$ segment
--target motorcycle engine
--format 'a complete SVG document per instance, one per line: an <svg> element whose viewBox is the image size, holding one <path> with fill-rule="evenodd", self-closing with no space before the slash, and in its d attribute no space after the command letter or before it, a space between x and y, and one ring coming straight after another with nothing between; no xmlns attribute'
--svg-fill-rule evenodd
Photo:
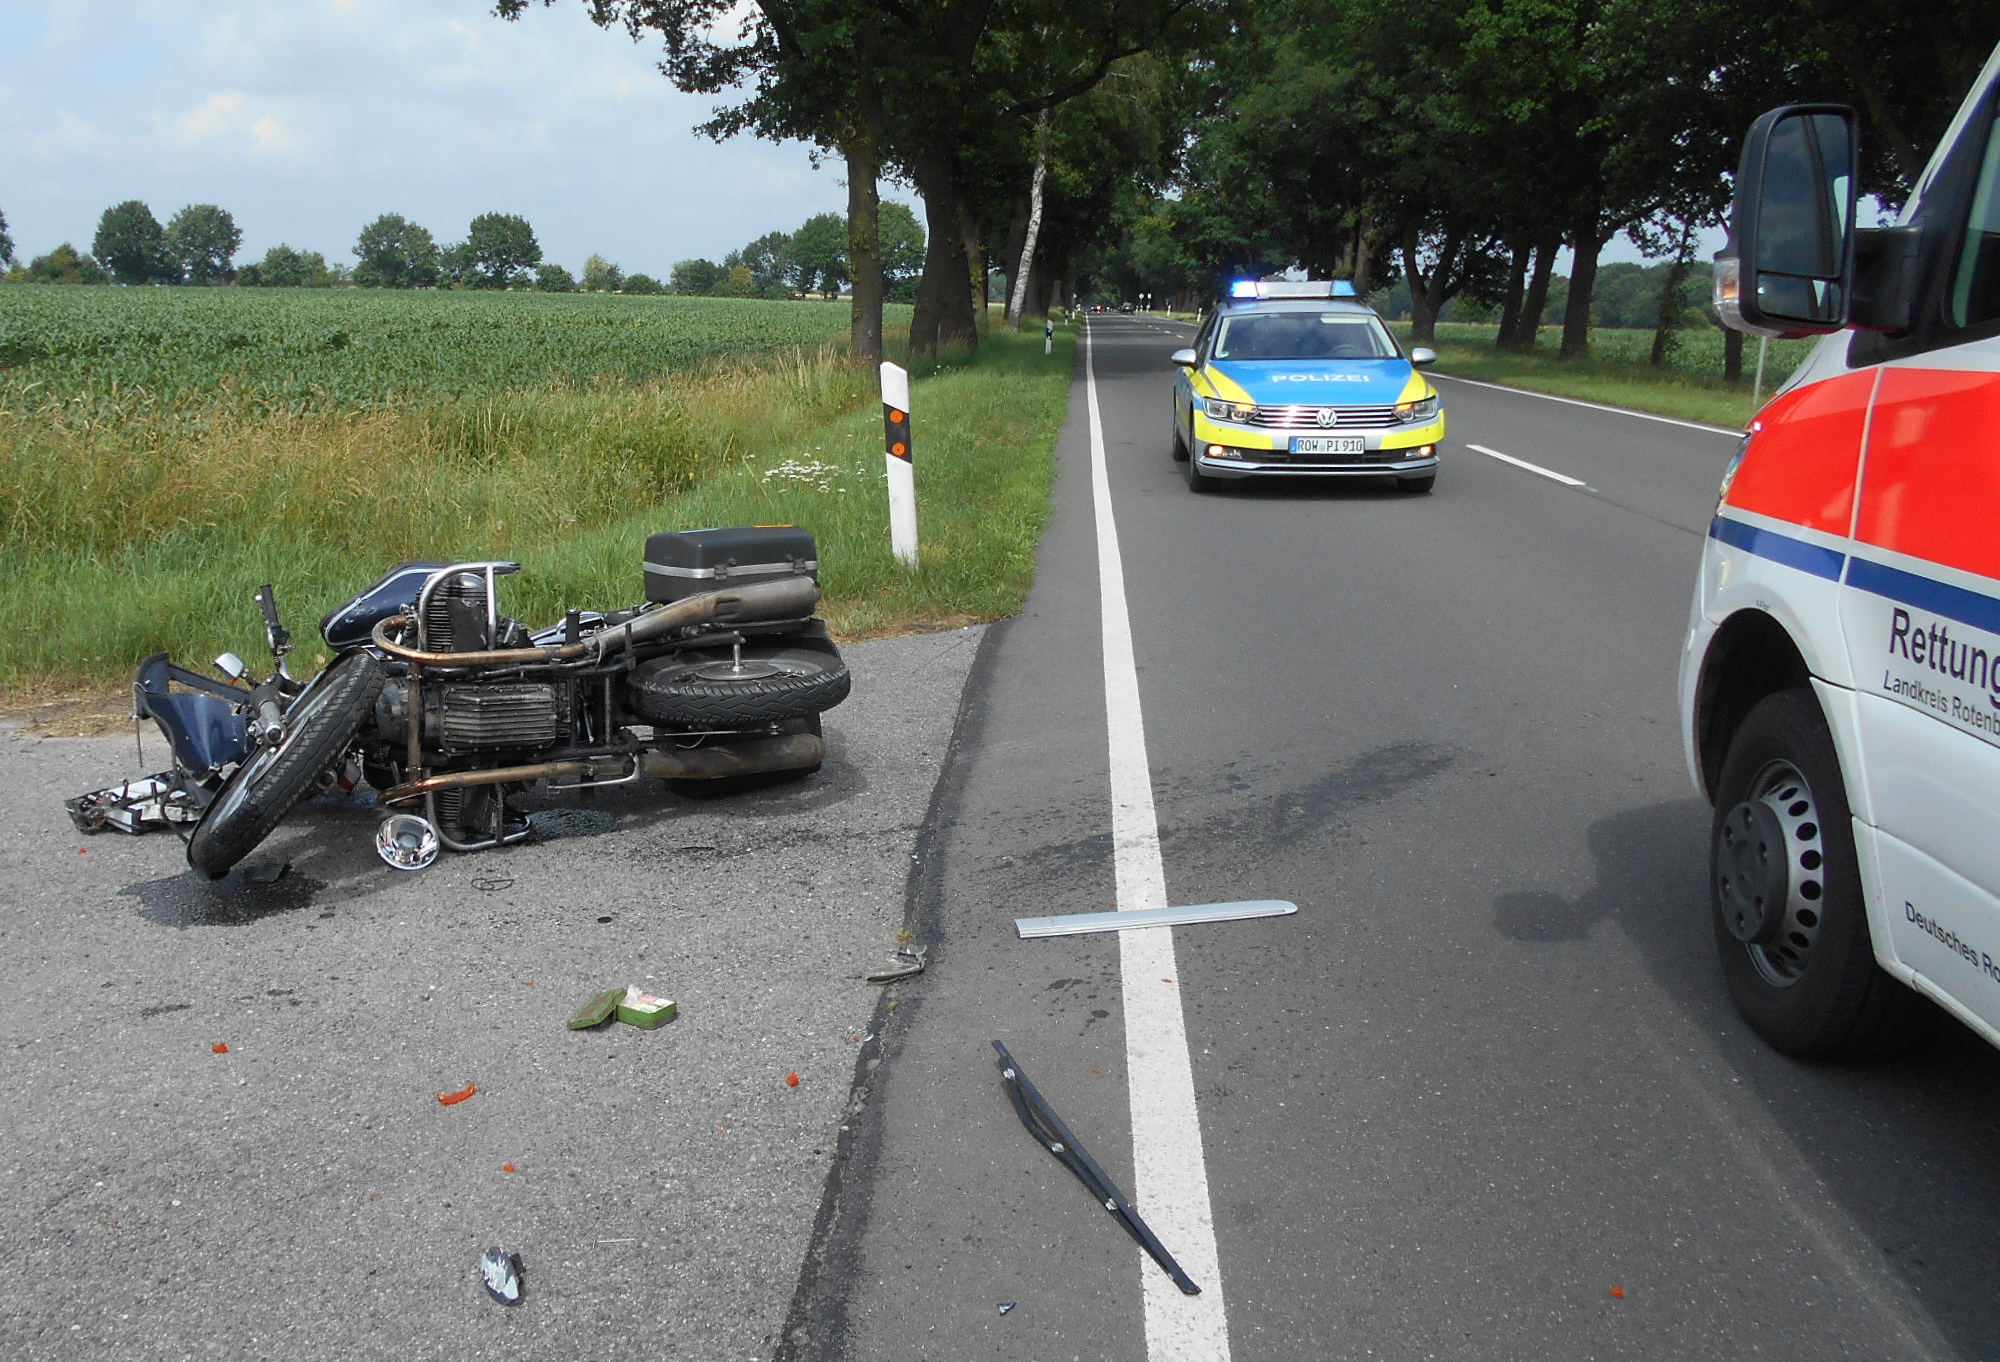
<svg viewBox="0 0 2000 1362"><path fill-rule="evenodd" d="M451 756L543 750L571 740L575 709L573 681L488 681L450 678L430 672L421 686L425 749ZM500 615L489 630L485 592L479 577L467 573L441 583L425 607L422 638L429 652L469 652L530 647L529 631L517 621ZM410 718L408 679L397 676L384 686L376 707L377 734L397 745L406 740Z"/></svg>

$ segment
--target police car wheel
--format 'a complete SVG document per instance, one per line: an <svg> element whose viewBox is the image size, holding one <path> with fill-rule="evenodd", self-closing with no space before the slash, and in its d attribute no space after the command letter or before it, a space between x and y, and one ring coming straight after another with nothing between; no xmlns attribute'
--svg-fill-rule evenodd
<svg viewBox="0 0 2000 1362"><path fill-rule="evenodd" d="M1711 839L1710 888L1713 930L1730 994L1751 1027L1778 1050L1798 1057L1825 1059L1881 1056L1903 1048L1918 1036L1931 1015L1919 997L1884 973L1875 962L1842 777L1830 733L1813 692L1798 688L1768 696L1751 709L1732 738L1717 787Z"/></svg>
<svg viewBox="0 0 2000 1362"><path fill-rule="evenodd" d="M1186 460L1184 470L1188 487L1195 493L1208 493L1220 489L1220 480L1205 475L1200 472L1196 461L1191 452Z"/></svg>
<svg viewBox="0 0 2000 1362"><path fill-rule="evenodd" d="M1172 444L1171 449L1173 459L1178 462L1186 461L1190 457L1188 444L1177 415L1173 422Z"/></svg>

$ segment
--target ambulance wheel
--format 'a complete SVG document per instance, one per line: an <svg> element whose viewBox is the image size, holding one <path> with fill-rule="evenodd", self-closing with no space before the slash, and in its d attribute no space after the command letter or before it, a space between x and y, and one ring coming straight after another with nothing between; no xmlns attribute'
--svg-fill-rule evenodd
<svg viewBox="0 0 2000 1362"><path fill-rule="evenodd" d="M1186 462L1189 458L1189 446L1178 418L1177 414L1173 423L1173 427L1171 451L1173 459L1177 462Z"/></svg>
<svg viewBox="0 0 2000 1362"><path fill-rule="evenodd" d="M1431 492L1436 480L1436 473L1413 477L1401 477L1396 480L1397 489L1401 492L1409 494L1421 494Z"/></svg>
<svg viewBox="0 0 2000 1362"><path fill-rule="evenodd" d="M1727 986L1739 1010L1755 1031L1777 1049L1801 1059L1875 1058L1898 1051L1916 1039L1933 1015L1923 1000L1879 969L1873 952L1845 791L1830 732L1812 691L1796 688L1769 696L1752 708L1731 739L1718 784L1712 826L1710 880L1713 929Z"/></svg>

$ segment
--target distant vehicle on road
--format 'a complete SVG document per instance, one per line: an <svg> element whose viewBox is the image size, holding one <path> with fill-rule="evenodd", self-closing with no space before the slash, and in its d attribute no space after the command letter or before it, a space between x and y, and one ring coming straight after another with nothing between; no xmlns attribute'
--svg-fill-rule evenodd
<svg viewBox="0 0 2000 1362"><path fill-rule="evenodd" d="M1220 481L1253 478L1335 478L1391 475L1400 489L1421 494L1434 486L1446 423L1439 394L1417 370L1436 361L1435 351L1420 346L1406 353L1376 312L1354 299L1352 286L1344 281L1272 282L1239 282L1200 326L1192 348L1176 351L1172 448L1194 491L1212 491Z"/></svg>

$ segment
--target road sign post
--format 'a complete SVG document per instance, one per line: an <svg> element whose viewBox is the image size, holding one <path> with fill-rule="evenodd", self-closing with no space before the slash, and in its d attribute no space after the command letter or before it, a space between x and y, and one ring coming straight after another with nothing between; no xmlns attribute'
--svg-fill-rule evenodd
<svg viewBox="0 0 2000 1362"><path fill-rule="evenodd" d="M909 383L907 371L892 363L885 362L880 365L881 386L885 427L885 452L892 549L898 559L914 569L918 564L918 544L909 405Z"/></svg>

